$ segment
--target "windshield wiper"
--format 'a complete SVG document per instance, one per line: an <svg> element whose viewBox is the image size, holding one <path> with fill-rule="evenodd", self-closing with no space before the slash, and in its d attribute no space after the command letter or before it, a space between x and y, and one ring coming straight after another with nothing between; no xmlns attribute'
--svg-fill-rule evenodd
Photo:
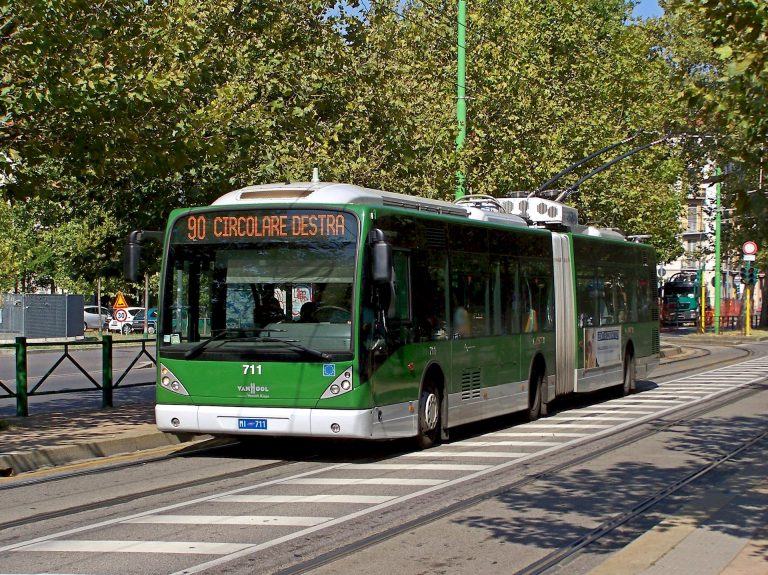
<svg viewBox="0 0 768 575"><path fill-rule="evenodd" d="M277 338L256 336L258 337L241 338L233 341L239 342L250 341L272 343L283 343L294 349L305 353L319 359L330 360L332 356L328 353L313 349L305 346L301 344L296 340L283 339ZM262 330L266 332L270 330Z"/></svg>
<svg viewBox="0 0 768 575"><path fill-rule="evenodd" d="M256 337L240 337L234 338L229 341L236 342L246 342L251 341L273 343L281 343L319 359L327 360L331 360L331 355L327 353L307 347L298 343L297 340L292 340L269 337L254 336ZM192 359L198 356L211 342L223 340L226 336L236 330L226 329L222 329L216 333L210 338L200 342L185 352L184 359ZM285 330L265 328L259 328L255 331L285 331Z"/></svg>
<svg viewBox="0 0 768 575"><path fill-rule="evenodd" d="M184 353L184 359L191 359L198 356L202 352L204 348L212 342L222 339L228 334L229 330L225 328L217 332L215 335L212 332L212 337L206 340L200 342L193 347L188 350Z"/></svg>

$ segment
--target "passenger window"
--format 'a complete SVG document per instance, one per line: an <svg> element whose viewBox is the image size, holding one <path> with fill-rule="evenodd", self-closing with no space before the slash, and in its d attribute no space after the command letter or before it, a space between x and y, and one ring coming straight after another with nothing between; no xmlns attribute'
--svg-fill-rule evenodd
<svg viewBox="0 0 768 575"><path fill-rule="evenodd" d="M484 254L469 254L463 253L456 256L452 262L451 277L451 301L452 337L457 338L466 338L488 336L491 332L490 301L491 296L488 257Z"/></svg>

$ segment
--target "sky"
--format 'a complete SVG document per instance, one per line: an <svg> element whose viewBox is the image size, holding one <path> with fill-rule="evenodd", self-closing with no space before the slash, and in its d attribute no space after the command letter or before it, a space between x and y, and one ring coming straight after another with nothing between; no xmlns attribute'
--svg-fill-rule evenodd
<svg viewBox="0 0 768 575"><path fill-rule="evenodd" d="M657 0L640 0L634 11L634 15L642 18L657 17L662 15L662 11L658 4Z"/></svg>

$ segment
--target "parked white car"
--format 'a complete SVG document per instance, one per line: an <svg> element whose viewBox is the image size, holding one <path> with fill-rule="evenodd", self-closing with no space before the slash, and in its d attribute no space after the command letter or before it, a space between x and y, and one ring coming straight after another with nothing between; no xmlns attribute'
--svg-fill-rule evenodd
<svg viewBox="0 0 768 575"><path fill-rule="evenodd" d="M131 332L131 323L137 312L138 312L144 309L141 307L130 307L126 308L113 309L113 316L108 326L108 331L113 332L117 332L127 334Z"/></svg>
<svg viewBox="0 0 768 575"><path fill-rule="evenodd" d="M84 329L98 329L103 326L113 318L108 307L104 306L101 306L101 314L99 314L99 306L95 305L84 306Z"/></svg>

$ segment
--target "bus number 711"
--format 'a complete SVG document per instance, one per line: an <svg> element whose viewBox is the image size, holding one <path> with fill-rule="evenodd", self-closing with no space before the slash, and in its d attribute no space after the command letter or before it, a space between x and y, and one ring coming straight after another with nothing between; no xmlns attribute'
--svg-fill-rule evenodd
<svg viewBox="0 0 768 575"><path fill-rule="evenodd" d="M246 375L250 374L251 375L257 374L260 375L262 374L262 365L247 364L243 364L243 374Z"/></svg>

